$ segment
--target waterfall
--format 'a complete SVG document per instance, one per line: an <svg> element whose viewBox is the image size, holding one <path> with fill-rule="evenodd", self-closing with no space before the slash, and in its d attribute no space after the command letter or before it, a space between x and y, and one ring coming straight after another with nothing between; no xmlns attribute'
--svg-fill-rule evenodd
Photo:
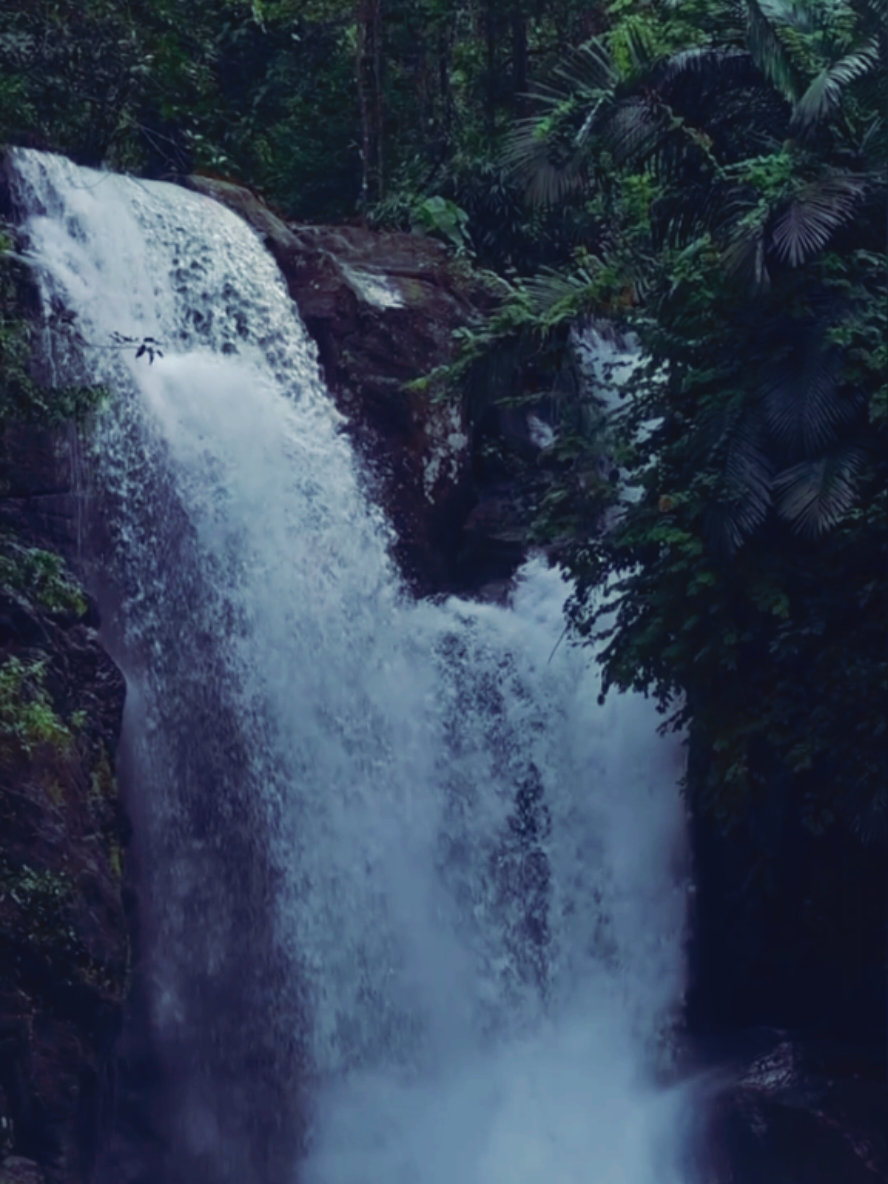
<svg viewBox="0 0 888 1184"><path fill-rule="evenodd" d="M155 1105L165 1137L162 1184L677 1184L684 1179L680 1133L685 1095L663 1072L683 987L684 819L677 783L683 758L677 739L659 737L653 704L628 694L597 705L598 682L588 651L560 641L567 584L537 559L521 571L510 605L414 602L392 568L385 518L364 497L359 467L319 376L315 353L275 265L252 230L215 202L173 186L80 169L60 158L16 150L11 159L24 244L38 276L48 324L45 351L57 377L103 383L110 393L83 447L83 567L103 610L103 639L128 679L122 761L140 890L140 976L163 1073Z"/></svg>

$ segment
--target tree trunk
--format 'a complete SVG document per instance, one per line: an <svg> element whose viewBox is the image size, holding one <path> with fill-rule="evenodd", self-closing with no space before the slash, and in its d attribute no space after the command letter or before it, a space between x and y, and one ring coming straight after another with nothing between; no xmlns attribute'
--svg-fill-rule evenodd
<svg viewBox="0 0 888 1184"><path fill-rule="evenodd" d="M512 0L512 75L513 113L519 115L524 113L528 79L528 52L527 21L523 8L522 0Z"/></svg>
<svg viewBox="0 0 888 1184"><path fill-rule="evenodd" d="M492 137L495 133L498 90L497 81L497 22L496 17L498 0L486 0L484 15L486 52L486 95L485 114L488 135Z"/></svg>
<svg viewBox="0 0 888 1184"><path fill-rule="evenodd" d="M454 105L451 82L452 39L452 30L443 24L438 38L438 78L441 107L441 123L445 145L449 146L450 137L453 120L453 111Z"/></svg>
<svg viewBox="0 0 888 1184"><path fill-rule="evenodd" d="M381 199L384 191L383 150L382 41L382 0L360 0L358 16L358 38L356 71L362 134L362 168L361 207L365 208Z"/></svg>

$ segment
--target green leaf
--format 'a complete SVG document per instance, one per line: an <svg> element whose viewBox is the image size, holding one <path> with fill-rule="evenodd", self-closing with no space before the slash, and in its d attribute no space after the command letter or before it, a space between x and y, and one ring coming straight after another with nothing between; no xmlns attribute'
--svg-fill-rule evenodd
<svg viewBox="0 0 888 1184"><path fill-rule="evenodd" d="M792 117L792 125L804 131L832 116L839 108L846 89L851 83L879 67L879 48L877 39L873 39L862 48L845 56L823 70L808 86L796 105Z"/></svg>
<svg viewBox="0 0 888 1184"><path fill-rule="evenodd" d="M800 189L796 196L776 219L772 231L772 241L779 257L795 268L807 261L811 256L824 249L837 229L849 222L856 212L867 187L863 178L846 173L824 174Z"/></svg>
<svg viewBox="0 0 888 1184"><path fill-rule="evenodd" d="M803 461L780 473L775 481L775 488L779 493L778 512L800 534L815 538L837 523L852 505L857 491L858 481L867 461L867 454L859 445L847 444L822 457Z"/></svg>
<svg viewBox="0 0 888 1184"><path fill-rule="evenodd" d="M784 45L775 29L781 23L791 23L791 10L771 0L768 4L758 0L746 0L747 14L747 37L750 54L761 72L783 97L792 102L796 102L801 91L801 83Z"/></svg>

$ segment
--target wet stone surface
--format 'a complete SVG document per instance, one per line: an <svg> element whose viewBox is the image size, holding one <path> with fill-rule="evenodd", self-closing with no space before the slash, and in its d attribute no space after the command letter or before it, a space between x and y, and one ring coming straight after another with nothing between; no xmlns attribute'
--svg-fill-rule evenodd
<svg viewBox="0 0 888 1184"><path fill-rule="evenodd" d="M758 1034L753 1039L766 1046L746 1060L735 1061L729 1083L716 1084L708 1100L705 1135L706 1163L700 1178L706 1184L878 1184L888 1180L888 1092L878 1066L848 1047L804 1042L783 1033Z"/></svg>

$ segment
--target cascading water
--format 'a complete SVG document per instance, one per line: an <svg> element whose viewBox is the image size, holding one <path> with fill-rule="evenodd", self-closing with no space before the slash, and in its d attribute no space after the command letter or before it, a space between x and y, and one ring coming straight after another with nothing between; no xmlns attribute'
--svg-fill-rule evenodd
<svg viewBox="0 0 888 1184"><path fill-rule="evenodd" d="M111 391L85 458L84 562L104 608L106 642L128 678L124 765L139 864L142 973L163 1078L159 1106L167 1150L156 1180L247 1184L675 1184L685 1179L680 1161L682 1090L654 1084L682 989L683 815L676 786L681 750L657 735L654 708L638 696L614 697L600 708L588 653L559 642L566 588L559 574L534 561L521 572L511 606L412 602L390 566L386 523L365 501L351 450L318 376L314 353L274 264L251 230L216 203L174 187L81 170L61 159L19 151L12 158L26 249L37 268L46 310L74 313L76 333L52 333L46 347L58 373L105 383ZM149 337L163 352L152 361L133 346Z"/></svg>

